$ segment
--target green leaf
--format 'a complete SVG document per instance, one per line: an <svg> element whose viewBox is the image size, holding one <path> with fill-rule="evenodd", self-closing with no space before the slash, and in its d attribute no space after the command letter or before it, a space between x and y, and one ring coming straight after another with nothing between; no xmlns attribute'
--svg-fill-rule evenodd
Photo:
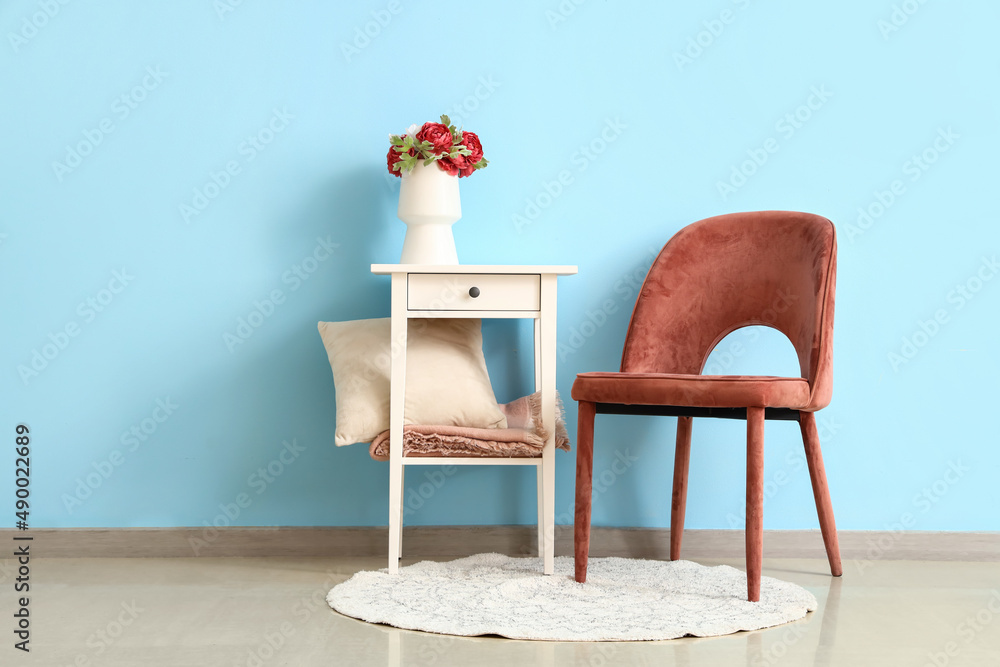
<svg viewBox="0 0 1000 667"><path fill-rule="evenodd" d="M403 141L401 137L397 135L391 135L390 141L393 146L399 146L403 144Z"/></svg>
<svg viewBox="0 0 1000 667"><path fill-rule="evenodd" d="M449 117L446 115L441 115L440 118L441 123L450 129L451 125L451 121Z"/></svg>

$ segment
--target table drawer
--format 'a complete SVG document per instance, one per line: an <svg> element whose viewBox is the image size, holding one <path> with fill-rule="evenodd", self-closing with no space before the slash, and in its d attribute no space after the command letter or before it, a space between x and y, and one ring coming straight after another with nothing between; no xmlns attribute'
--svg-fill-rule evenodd
<svg viewBox="0 0 1000 667"><path fill-rule="evenodd" d="M407 286L407 306L409 310L464 311L480 310L495 311L538 311L540 307L540 274L409 274Z"/></svg>

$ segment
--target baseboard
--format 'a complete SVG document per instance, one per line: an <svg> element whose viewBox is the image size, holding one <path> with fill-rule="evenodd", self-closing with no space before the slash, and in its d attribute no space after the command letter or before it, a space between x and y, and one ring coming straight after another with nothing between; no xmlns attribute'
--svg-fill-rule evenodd
<svg viewBox="0 0 1000 667"><path fill-rule="evenodd" d="M182 528L104 528L32 529L32 555L36 557L66 558L77 557L330 557L375 556L387 553L387 527L232 527L216 529ZM929 532L839 531L839 540L843 559L891 560L1000 561L1000 532ZM404 557L459 556L485 552L525 555L535 555L536 530L534 526L420 526L404 528ZM593 528L590 555L666 559L669 554L669 529ZM744 556L744 536L741 530L687 530L684 536L683 554L685 558L735 558ZM789 531L765 531L764 548L766 558L826 558L819 530ZM573 526L557 526L555 534L556 555L572 555ZM0 539L7 543L22 532L0 529Z"/></svg>

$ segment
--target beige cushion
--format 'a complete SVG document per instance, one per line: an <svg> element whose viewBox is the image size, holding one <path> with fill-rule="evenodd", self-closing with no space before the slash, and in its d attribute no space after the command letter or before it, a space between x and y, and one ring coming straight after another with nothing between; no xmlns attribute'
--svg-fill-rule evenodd
<svg viewBox="0 0 1000 667"><path fill-rule="evenodd" d="M477 319L409 319L404 416L404 424L448 425L487 428L507 428L506 417L498 406L490 382L482 350L481 321ZM336 445L340 446L360 442L370 442L381 432L389 428L390 322L388 318L340 322L320 322L318 326L333 371L336 393Z"/></svg>

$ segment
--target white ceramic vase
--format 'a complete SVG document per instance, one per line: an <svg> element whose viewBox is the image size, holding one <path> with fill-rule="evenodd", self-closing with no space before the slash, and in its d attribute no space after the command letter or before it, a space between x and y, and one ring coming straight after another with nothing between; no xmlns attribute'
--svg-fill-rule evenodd
<svg viewBox="0 0 1000 667"><path fill-rule="evenodd" d="M433 163L427 166L420 162L411 171L402 173L397 216L407 225L401 260L401 264L431 264L454 265L459 264L451 225L461 218L461 211L458 176L450 175Z"/></svg>

